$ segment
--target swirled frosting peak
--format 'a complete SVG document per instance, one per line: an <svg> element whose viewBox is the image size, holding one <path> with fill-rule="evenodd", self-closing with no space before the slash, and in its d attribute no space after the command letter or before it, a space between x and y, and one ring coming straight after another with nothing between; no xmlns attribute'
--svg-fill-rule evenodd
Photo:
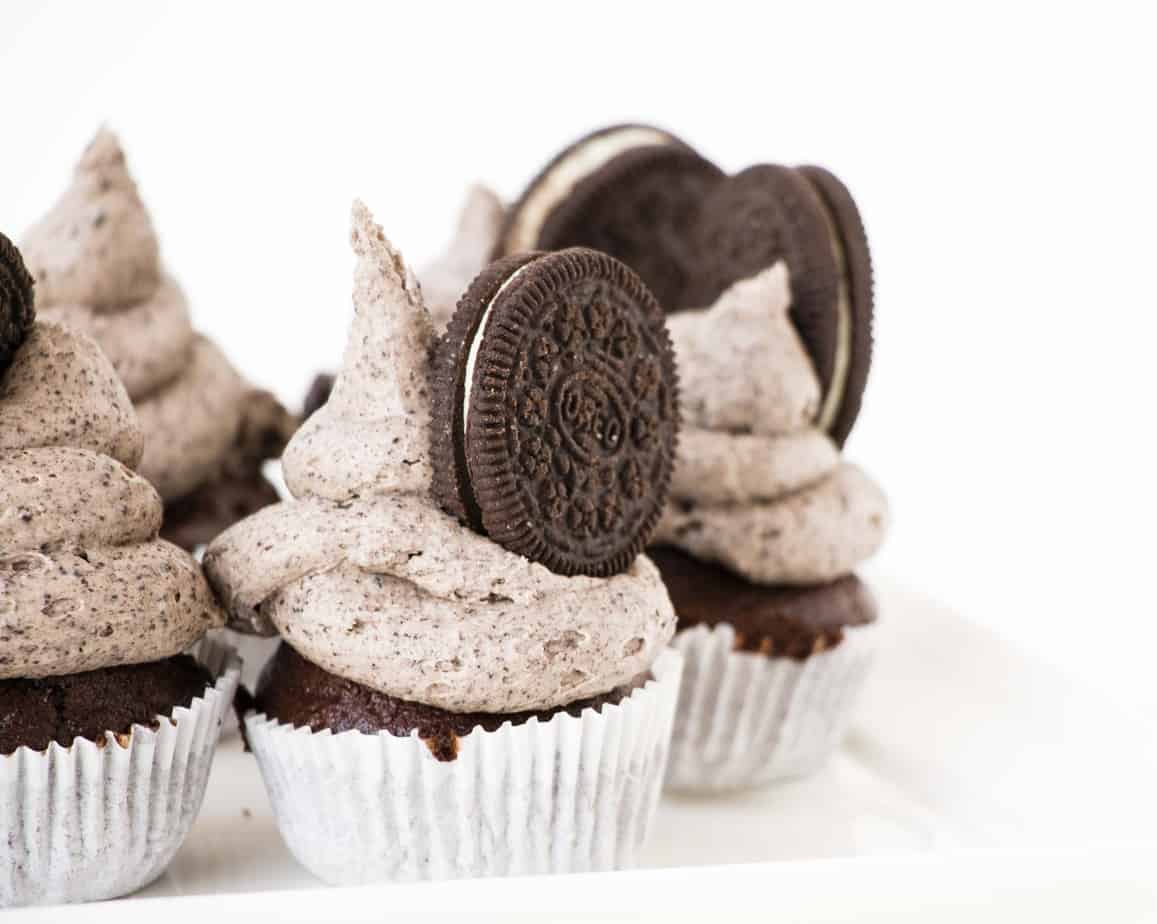
<svg viewBox="0 0 1157 924"><path fill-rule="evenodd" d="M211 627L223 624L224 617L196 564L188 555L157 537L162 515L160 498L150 484L128 468L141 457L141 435L128 396L105 357L90 339L56 324L38 323L17 353L11 369L0 375L0 678L53 676L160 659L181 652Z"/></svg>
<svg viewBox="0 0 1157 924"><path fill-rule="evenodd" d="M425 493L432 476L428 444L429 398L426 368L435 333L417 281L361 202L353 203L351 243L357 261L354 276L354 317L341 369L327 404L312 416L287 447L283 460L286 483L294 496L315 496L338 500L386 492Z"/></svg>
<svg viewBox="0 0 1157 924"><path fill-rule="evenodd" d="M814 423L820 400L820 384L804 346L789 317L791 294L786 265L779 263L728 288L710 308L676 314L668 319L679 363L687 427L681 437L671 489L673 499L658 528L655 542L679 547L699 558L718 561L756 584L804 584L830 581L847 574L879 549L888 526L888 506L884 494L865 472L842 461L837 446Z"/></svg>
<svg viewBox="0 0 1157 924"><path fill-rule="evenodd" d="M102 127L76 165L72 184L48 213L25 235L21 247L37 282L37 297L40 304L85 304L103 310L128 305L147 298L157 289L161 278L158 243L152 223L127 168L124 152L116 136Z"/></svg>
<svg viewBox="0 0 1157 924"><path fill-rule="evenodd" d="M206 551L205 568L239 628L281 635L307 659L331 672L394 696L454 711L509 712L546 709L609 691L646 671L674 633L674 613L656 568L641 556L627 572L611 578L563 577L508 551L442 513L430 497L428 365L433 332L419 286L363 205L354 203L351 239L357 260L354 291L355 315L345 359L330 402L296 436L285 454L286 478L296 499L263 510L220 535Z"/></svg>
<svg viewBox="0 0 1157 924"><path fill-rule="evenodd" d="M194 333L184 292L162 268L157 237L116 135L102 128L82 155L70 186L46 215L26 233L22 245L27 265L37 282L36 299L39 317L66 325L93 338L108 357L134 403L147 439L140 471L168 501L188 495L216 473L240 426L245 384L215 344Z"/></svg>

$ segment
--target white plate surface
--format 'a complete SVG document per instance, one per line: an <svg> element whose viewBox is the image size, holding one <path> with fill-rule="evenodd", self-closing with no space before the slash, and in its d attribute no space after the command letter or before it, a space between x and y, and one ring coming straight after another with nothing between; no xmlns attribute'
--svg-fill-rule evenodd
<svg viewBox="0 0 1157 924"><path fill-rule="evenodd" d="M874 580L885 621L878 664L847 742L828 767L812 778L759 791L712 798L664 797L642 865L652 868L778 861L916 858L924 860L976 849L1078 848L1150 841L1157 830L1157 801L1150 796L1157 758L1151 730L1087 692L1079 683L1042 665L945 608L884 580ZM170 871L140 895L159 897L317 888L318 882L296 864L278 835L256 766L233 736L219 750L203 811ZM95 920L111 910L108 904L91 908ZM1111 653L1090 648L1090 657L1110 657Z"/></svg>

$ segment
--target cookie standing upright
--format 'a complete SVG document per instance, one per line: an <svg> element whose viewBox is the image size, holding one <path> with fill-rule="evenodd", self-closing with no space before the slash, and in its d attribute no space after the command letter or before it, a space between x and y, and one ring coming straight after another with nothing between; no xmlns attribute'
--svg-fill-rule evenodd
<svg viewBox="0 0 1157 924"><path fill-rule="evenodd" d="M433 446L436 495L444 508L506 547L563 574L613 575L624 570L643 549L659 520L669 484L679 422L677 375L662 310L638 277L623 264L603 254L579 247L550 254L527 253L497 261L474 281L462 299L435 356Z"/></svg>
<svg viewBox="0 0 1157 924"><path fill-rule="evenodd" d="M791 168L767 164L749 167L714 188L704 202L697 231L697 246L703 283L700 291L703 307L716 301L729 287L783 260L791 279L791 317L813 363L822 391L822 402L817 411L816 425L843 446L858 415L871 361L873 312L872 271L867 239L859 213L847 189L831 172L817 167Z"/></svg>
<svg viewBox="0 0 1157 924"><path fill-rule="evenodd" d="M650 126L632 124L609 127L581 138L557 155L531 182L507 213L494 255L582 246L602 251L626 263L639 274L668 313L709 307L732 285L784 260L792 277L792 318L814 364L823 392L816 410L816 424L842 446L855 424L871 362L873 305L871 260L863 224L853 198L840 180L824 168L756 165L730 177L673 134Z"/></svg>
<svg viewBox="0 0 1157 924"><path fill-rule="evenodd" d="M500 256L531 250L558 250L578 246L599 250L622 261L636 271L667 312L699 304L694 232L705 195L725 177L721 170L672 133L647 125L629 124L609 127L583 137L556 156L529 185L509 211L494 254Z"/></svg>

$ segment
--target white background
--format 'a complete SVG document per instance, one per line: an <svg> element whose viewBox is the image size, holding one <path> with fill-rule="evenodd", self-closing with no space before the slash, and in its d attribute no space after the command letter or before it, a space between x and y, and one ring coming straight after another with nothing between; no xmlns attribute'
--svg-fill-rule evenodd
<svg viewBox="0 0 1157 924"><path fill-rule="evenodd" d="M896 525L877 567L1096 684L1137 713L1148 734L1157 688L1151 681L1157 630L1153 555L1157 504L1152 455L1157 333L1153 29L1098 3L1088 15L963 7L955 14L923 9L710 3L690 10L615 4L174 5L6 3L0 23L0 228L16 238L62 191L74 161L101 121L118 130L162 238L165 257L190 294L196 318L246 373L296 405L313 371L337 363L350 313L347 225L350 198L362 196L408 259L421 266L445 242L467 182L485 179L508 199L562 145L595 126L631 118L669 126L729 170L762 160L827 164L852 187L866 219L877 269L877 353L864 411L847 452L881 479L893 501Z"/></svg>
<svg viewBox="0 0 1157 924"><path fill-rule="evenodd" d="M1101 10L1094 16L964 12L874 11L795 4L778 9L716 3L686 15L619 4L546 5L116 4L7 3L0 31L3 132L0 148L0 228L16 237L56 199L81 149L102 121L119 131L162 238L166 260L190 292L196 318L247 374L296 404L314 370L337 363L350 313L349 202L362 196L408 259L419 266L444 243L468 181L484 179L509 198L560 147L588 129L622 119L650 120L674 129L730 170L761 160L824 163L839 173L857 195L872 240L877 278L877 351L864 411L847 451L882 480L893 501L896 526L877 565L1051 659L1087 674L1121 700L1157 705L1151 667L1157 630L1153 559L1157 500L1151 455L1157 304L1153 120L1155 73L1147 23Z"/></svg>
<svg viewBox="0 0 1157 924"><path fill-rule="evenodd" d="M882 480L894 504L894 530L877 566L948 602L1048 659L1083 672L1121 701L1157 705L1157 684L1149 682L1157 635L1153 553L1157 502L1151 455L1157 322L1154 70L1148 24L1097 6L1097 15L983 13L973 4L955 16L910 10L713 4L683 15L613 2L576 5L211 5L23 3L6 4L0 32L3 129L0 150L0 228L17 237L59 194L80 151L103 120L120 133L162 239L165 259L189 291L199 325L217 338L246 373L296 404L313 372L338 362L349 313L348 206L355 194L367 201L396 245L420 266L449 235L466 183L482 178L510 199L555 150L590 128L629 118L671 127L730 170L758 161L826 163L852 187L867 222L877 266L877 354L863 414L847 451Z"/></svg>

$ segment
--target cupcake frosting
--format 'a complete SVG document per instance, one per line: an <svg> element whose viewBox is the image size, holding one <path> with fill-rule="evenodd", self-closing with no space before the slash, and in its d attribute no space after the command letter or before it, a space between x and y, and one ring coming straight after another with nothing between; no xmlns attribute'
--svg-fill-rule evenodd
<svg viewBox="0 0 1157 924"><path fill-rule="evenodd" d="M114 134L102 129L86 150L74 172L73 182L50 211L26 233L21 246L29 269L36 281L37 310L42 319L58 321L93 338L108 356L138 410L146 434L145 451L139 470L169 500L187 493L209 478L240 425L244 383L216 346L194 334L185 297L176 282L162 269L156 233L127 166L124 153Z"/></svg>
<svg viewBox="0 0 1157 924"><path fill-rule="evenodd" d="M681 437L671 489L672 498L653 541L676 546L702 559L718 561L755 583L802 584L829 581L849 573L879 549L888 525L888 505L880 489L863 470L843 462L833 441L814 425L821 396L820 382L789 316L791 297L786 265L780 263L732 286L709 309L683 312L668 318L680 370L686 428Z"/></svg>
<svg viewBox="0 0 1157 924"><path fill-rule="evenodd" d="M129 469L141 457L141 435L127 393L95 342L60 325L38 322L0 382L0 522L0 679L53 676L160 659L180 652L224 618L198 568L189 556L157 537L162 515L161 501L151 484Z"/></svg>
<svg viewBox="0 0 1157 924"><path fill-rule="evenodd" d="M222 534L205 553L205 569L240 627L263 632L277 631L305 657L329 671L391 695L453 711L509 712L546 709L609 691L644 673L674 633L674 614L656 569L643 557L626 573L610 578L563 577L506 550L439 511L430 495L428 356L435 334L417 282L361 204L354 204L352 240L357 260L354 295L355 317L342 369L329 402L299 431L284 456L286 480L296 499L265 509Z"/></svg>
<svg viewBox="0 0 1157 924"><path fill-rule="evenodd" d="M503 205L495 193L480 184L469 189L460 212L458 224L454 237L443 253L422 271L421 276L426 303L436 327L441 330L446 327L460 297L477 274L486 266L497 243L505 212Z"/></svg>

